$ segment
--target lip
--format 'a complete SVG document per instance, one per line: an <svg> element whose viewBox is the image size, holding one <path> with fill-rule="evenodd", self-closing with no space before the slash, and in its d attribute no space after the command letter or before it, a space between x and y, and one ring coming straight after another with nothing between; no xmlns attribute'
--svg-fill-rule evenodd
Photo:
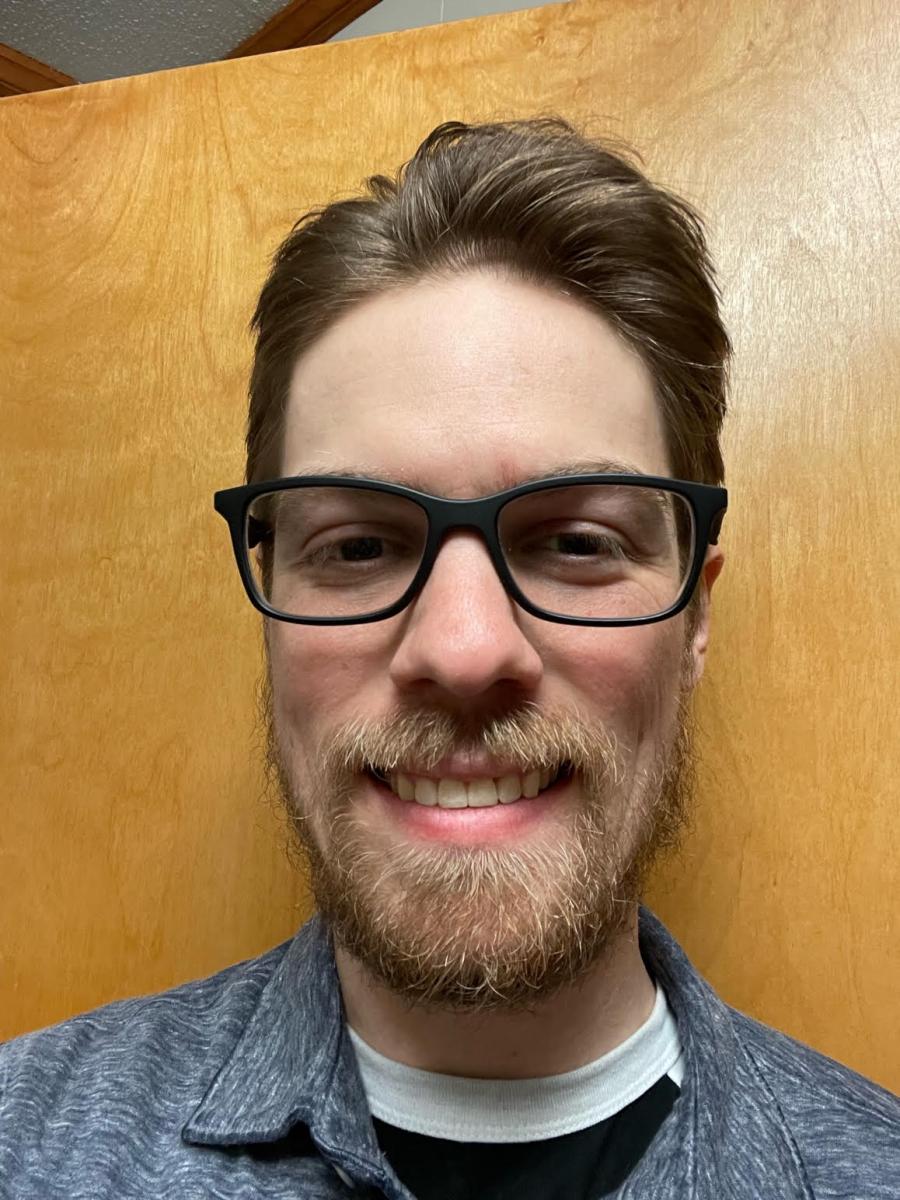
<svg viewBox="0 0 900 1200"><path fill-rule="evenodd" d="M400 829L406 836L415 839L465 846L498 844L527 835L543 824L558 817L561 800L575 777L570 773L565 773L551 786L534 798L524 798L513 803L479 808L445 809L402 800L385 784L368 774L363 776L368 792L379 812L380 820Z"/></svg>

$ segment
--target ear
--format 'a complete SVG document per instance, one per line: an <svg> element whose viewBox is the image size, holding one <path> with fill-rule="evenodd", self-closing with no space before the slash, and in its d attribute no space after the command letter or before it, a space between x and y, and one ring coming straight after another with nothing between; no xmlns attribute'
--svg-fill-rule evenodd
<svg viewBox="0 0 900 1200"><path fill-rule="evenodd" d="M718 545L710 545L707 550L699 582L700 595L698 612L689 649L689 653L692 664L690 687L696 687L703 675L710 630L710 595L712 588L724 565L724 553Z"/></svg>

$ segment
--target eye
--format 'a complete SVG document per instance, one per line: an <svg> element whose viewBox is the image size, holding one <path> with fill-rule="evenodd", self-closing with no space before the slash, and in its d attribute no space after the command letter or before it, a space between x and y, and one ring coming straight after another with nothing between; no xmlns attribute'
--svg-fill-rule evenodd
<svg viewBox="0 0 900 1200"><path fill-rule="evenodd" d="M563 566L567 564L587 566L618 561L634 561L639 557L625 538L609 530L594 526L586 528L533 529L507 548L507 552L520 561L543 562L550 566Z"/></svg>
<svg viewBox="0 0 900 1200"><path fill-rule="evenodd" d="M379 532L362 532L339 537L332 537L317 544L315 539L295 555L296 562L303 567L331 566L336 567L351 567L368 563L379 566L408 561L411 556L417 556L421 552L404 541L401 534L389 536Z"/></svg>
<svg viewBox="0 0 900 1200"><path fill-rule="evenodd" d="M584 531L559 532L546 539L552 543L556 543L560 553L574 557L588 557L594 555L617 558L628 558L632 557L622 543L614 537L605 533L591 533Z"/></svg>
<svg viewBox="0 0 900 1200"><path fill-rule="evenodd" d="M378 555L384 544L384 538L368 535L342 539L325 543L302 557L301 561L307 565L321 564L327 561L337 561L343 563L349 563L363 561L373 561Z"/></svg>

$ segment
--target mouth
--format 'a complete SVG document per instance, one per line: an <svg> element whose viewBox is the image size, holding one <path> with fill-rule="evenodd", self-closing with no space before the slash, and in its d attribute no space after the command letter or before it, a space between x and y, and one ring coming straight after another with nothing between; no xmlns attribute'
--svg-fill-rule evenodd
<svg viewBox="0 0 900 1200"><path fill-rule="evenodd" d="M432 779L400 772L385 773L375 768L363 772L368 792L360 798L362 812L372 804L373 835L410 842L460 848L519 846L532 837L546 836L552 827L560 834L571 812L569 792L577 776L569 764L564 763L546 775L543 788L541 773L468 780Z"/></svg>
<svg viewBox="0 0 900 1200"><path fill-rule="evenodd" d="M391 792L398 800L419 807L451 810L470 809L483 809L527 803L545 795L570 779L574 772L572 765L564 761L554 768L536 769L522 773L512 773L501 776L467 779L435 778L371 768L365 772L376 785Z"/></svg>

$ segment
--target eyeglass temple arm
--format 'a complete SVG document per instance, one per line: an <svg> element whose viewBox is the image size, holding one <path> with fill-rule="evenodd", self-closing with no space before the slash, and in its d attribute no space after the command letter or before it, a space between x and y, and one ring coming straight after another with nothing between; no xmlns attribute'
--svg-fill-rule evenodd
<svg viewBox="0 0 900 1200"><path fill-rule="evenodd" d="M712 521L710 528L708 540L709 544L716 544L720 533L726 510L724 507L717 512Z"/></svg>
<svg viewBox="0 0 900 1200"><path fill-rule="evenodd" d="M263 522L252 516L248 516L247 525L247 539L248 549L252 549L262 542L271 539L272 533L271 527L267 523Z"/></svg>

